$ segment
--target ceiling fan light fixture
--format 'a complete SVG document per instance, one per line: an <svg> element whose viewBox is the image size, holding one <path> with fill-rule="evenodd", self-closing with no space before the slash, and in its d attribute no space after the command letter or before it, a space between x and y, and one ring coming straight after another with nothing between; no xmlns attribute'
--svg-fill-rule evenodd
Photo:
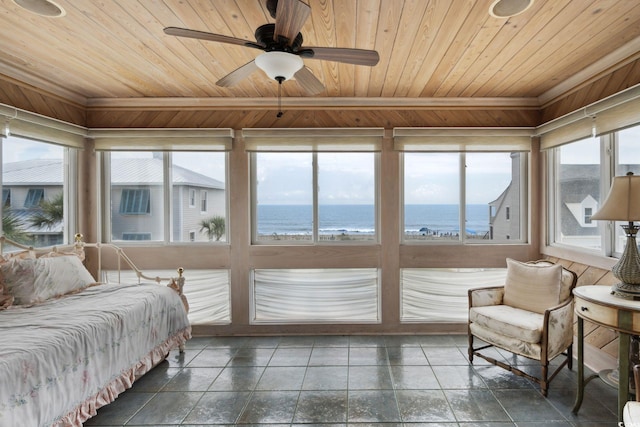
<svg viewBox="0 0 640 427"><path fill-rule="evenodd" d="M277 51L270 51L262 54L255 58L255 63L270 78L280 82L284 80L288 80L292 78L296 72L300 70L304 65L303 61L299 56L289 53Z"/></svg>
<svg viewBox="0 0 640 427"><path fill-rule="evenodd" d="M48 0L12 0L15 4L24 9L35 14L45 17L53 18L60 17L64 16L66 13L64 9L52 1Z"/></svg>
<svg viewBox="0 0 640 427"><path fill-rule="evenodd" d="M519 14L523 12L533 5L534 0L496 0L490 5L489 11L490 15L497 18L508 18Z"/></svg>

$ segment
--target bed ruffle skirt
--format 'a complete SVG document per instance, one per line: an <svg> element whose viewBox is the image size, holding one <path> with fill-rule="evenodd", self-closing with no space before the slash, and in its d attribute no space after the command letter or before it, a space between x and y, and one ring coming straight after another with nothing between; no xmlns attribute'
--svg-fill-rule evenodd
<svg viewBox="0 0 640 427"><path fill-rule="evenodd" d="M98 409L112 402L122 393L131 387L136 380L148 372L164 360L168 354L170 350L181 347L187 340L191 338L191 328L189 327L177 333L155 348L146 356L135 365L129 369L125 370L121 375L113 380L108 384L101 391L89 398L79 405L72 411L55 422L51 427L81 427L86 420L96 415Z"/></svg>

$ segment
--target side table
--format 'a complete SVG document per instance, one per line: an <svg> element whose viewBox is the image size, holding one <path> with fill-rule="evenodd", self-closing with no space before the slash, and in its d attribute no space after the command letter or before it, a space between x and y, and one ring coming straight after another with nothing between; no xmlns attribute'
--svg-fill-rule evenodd
<svg viewBox="0 0 640 427"><path fill-rule="evenodd" d="M640 301L628 300L612 295L610 286L593 285L595 286L581 286L574 289L575 303L575 311L578 320L577 329L578 386L577 394L573 412L577 413L582 403L584 388L589 381L599 375L594 375L584 380L584 319L604 327L615 330L619 333L618 361L619 365L618 396L618 420L622 421L623 408L629 397L629 373L630 369L629 362L630 336L640 334Z"/></svg>

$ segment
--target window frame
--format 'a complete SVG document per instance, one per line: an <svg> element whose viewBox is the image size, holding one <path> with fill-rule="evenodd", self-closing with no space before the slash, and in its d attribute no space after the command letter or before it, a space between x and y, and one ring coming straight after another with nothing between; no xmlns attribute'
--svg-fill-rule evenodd
<svg viewBox="0 0 640 427"><path fill-rule="evenodd" d="M203 213L207 213L208 211L208 191L206 190L201 190L200 193L200 212Z"/></svg>
<svg viewBox="0 0 640 427"><path fill-rule="evenodd" d="M163 157L163 185L162 192L164 200L163 205L163 238L158 240L142 241L135 241L115 240L118 245L124 246L145 245L153 244L172 245L178 246L183 245L230 245L229 223L230 219L229 210L230 195L228 190L229 180L229 152L218 150L200 150L201 152L214 153L220 153L224 154L225 182L224 194L225 202L225 238L220 240L203 241L173 240L173 221L174 217L172 208L173 186L173 176L172 151L151 150L161 152ZM98 152L101 178L103 195L99 199L101 204L100 208L101 216L99 220L101 224L100 228L102 236L100 240L104 242L114 242L112 234L111 200L111 152L126 151L137 152L141 150L130 149L132 150L102 150Z"/></svg>
<svg viewBox="0 0 640 427"><path fill-rule="evenodd" d="M149 232L123 232L122 235L122 241L130 242L133 241L151 241L151 233ZM136 239L129 239L125 238L125 236L134 237L146 237L148 236L150 238Z"/></svg>
<svg viewBox="0 0 640 427"><path fill-rule="evenodd" d="M610 221L599 221L594 225L593 221L588 227L598 227L601 244L600 249L591 249L558 241L558 225L560 221L559 214L560 198L558 182L560 162L559 151L561 146L582 140L583 138L555 146L546 151L547 173L546 185L547 191L546 197L547 201L546 219L546 246L575 252L580 254L620 258L621 252L615 251L615 228ZM615 171L616 148L617 131L598 136L600 153L600 193L602 200L607 196ZM584 208L580 213L584 216Z"/></svg>
<svg viewBox="0 0 640 427"><path fill-rule="evenodd" d="M530 225L531 215L529 203L530 182L530 167L531 155L530 151L518 151L521 155L519 162L521 176L519 196L520 210L520 239L513 239L509 236L505 237L509 242L478 239L468 239L465 233L459 233L459 238L455 240L451 239L419 240L407 238L405 230L405 154L413 154L442 153L447 151L405 151L401 153L400 167L401 199L400 203L401 209L399 230L400 234L400 240L403 245L487 245L514 244L529 244L531 239L530 232ZM462 151L456 152L459 156L459 184L460 188L458 205L459 209L459 229L463 231L466 221L466 208L467 204L466 197L466 153L472 154L477 152L469 152ZM484 153L498 153L504 151L487 151Z"/></svg>
<svg viewBox="0 0 640 427"><path fill-rule="evenodd" d="M29 209L36 208L41 205L39 204L45 200L45 189L40 187L36 187L32 188L29 188L27 192L23 206L25 209ZM35 199L38 199L36 204Z"/></svg>
<svg viewBox="0 0 640 427"><path fill-rule="evenodd" d="M261 151L251 151L249 158L250 182L250 201L251 245L272 245L291 246L314 245L376 245L380 243L380 176L381 154L377 151L365 151L361 152L355 151L336 152L330 151L308 151L312 158L312 231L310 240L276 240L262 241L258 240L257 195L257 156ZM373 238L369 240L319 240L319 209L318 196L319 188L318 177L319 171L317 155L325 153L351 153L371 154L373 158L374 176L374 226L375 232ZM283 150L283 154L288 152Z"/></svg>
<svg viewBox="0 0 640 427"><path fill-rule="evenodd" d="M122 187L120 197L119 213L122 215L151 215L151 192L150 188L128 188ZM147 206L142 210L128 209L128 204L135 205L129 200L132 199L135 201L137 197L141 197L139 203L141 209L143 204ZM125 200L125 190L127 195L126 202L123 210L123 203ZM131 193L135 194L132 196L128 195ZM141 196L137 196L139 192Z"/></svg>
<svg viewBox="0 0 640 427"><path fill-rule="evenodd" d="M63 202L62 243L67 244L74 241L75 235L78 225L78 205L77 201L78 187L78 179L71 180L70 177L76 177L78 169L78 147L71 143L67 144L68 141L53 141L46 138L49 127L45 123L40 130L43 134L43 139L35 139L31 137L18 134L12 136L35 143L46 144L62 148L62 186ZM4 136L0 135L0 159L2 153L3 145L10 136ZM0 188L5 190L1 174L0 175ZM0 210L9 209L12 205L6 206L3 204ZM3 162L0 162L0 169L1 171ZM10 189L5 189L9 190L9 199L11 199ZM45 195L43 187L43 197Z"/></svg>
<svg viewBox="0 0 640 427"><path fill-rule="evenodd" d="M2 190L3 194L2 205L3 208L11 208L11 189L9 188L3 188Z"/></svg>

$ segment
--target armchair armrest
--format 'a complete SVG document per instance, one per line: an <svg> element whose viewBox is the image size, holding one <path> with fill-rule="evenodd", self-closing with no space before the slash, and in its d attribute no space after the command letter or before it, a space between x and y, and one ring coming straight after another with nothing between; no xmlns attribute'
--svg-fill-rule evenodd
<svg viewBox="0 0 640 427"><path fill-rule="evenodd" d="M543 336L546 335L548 340L547 351L548 361L563 351L573 342L573 324L574 310L573 297L566 301L545 311L544 322Z"/></svg>
<svg viewBox="0 0 640 427"><path fill-rule="evenodd" d="M493 287L488 287L471 289L470 288L468 292L469 308L476 307L498 305L502 304L504 293L504 286L495 286Z"/></svg>

